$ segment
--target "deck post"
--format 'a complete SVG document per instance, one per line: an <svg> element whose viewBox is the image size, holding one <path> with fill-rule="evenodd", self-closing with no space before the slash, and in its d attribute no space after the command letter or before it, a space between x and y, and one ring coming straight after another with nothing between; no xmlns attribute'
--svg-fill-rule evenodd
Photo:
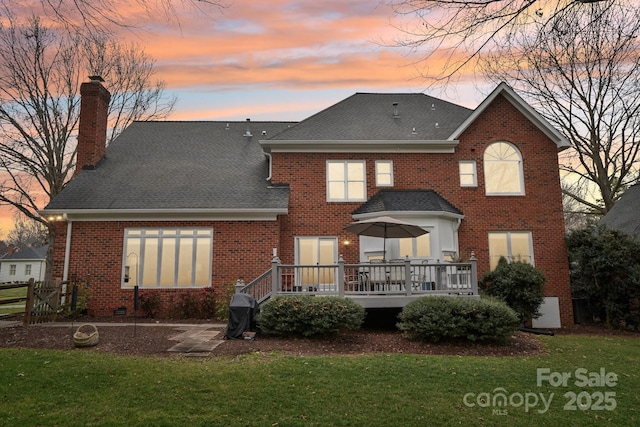
<svg viewBox="0 0 640 427"><path fill-rule="evenodd" d="M344 291L345 275L344 264L345 264L342 253L341 255L340 253L338 260L337 265L338 263L338 270L337 285L336 285L339 297L344 297Z"/></svg>
<svg viewBox="0 0 640 427"><path fill-rule="evenodd" d="M404 261L405 267L405 271L404 275L405 279L405 285L406 295L409 296L412 294L412 288L411 265L411 261L407 255Z"/></svg>
<svg viewBox="0 0 640 427"><path fill-rule="evenodd" d="M279 266L280 264L280 259L275 255L274 255L271 262L272 266L271 270L272 278L272 296L275 296L281 290L280 281L281 278Z"/></svg>
<svg viewBox="0 0 640 427"><path fill-rule="evenodd" d="M237 279L235 285L235 293L237 294L241 293L243 288L245 287L245 283L244 280L240 279Z"/></svg>
<svg viewBox="0 0 640 427"><path fill-rule="evenodd" d="M473 295L478 295L478 284L477 263L477 259L475 255L475 252L472 252L471 255L470 259L471 267L471 290Z"/></svg>

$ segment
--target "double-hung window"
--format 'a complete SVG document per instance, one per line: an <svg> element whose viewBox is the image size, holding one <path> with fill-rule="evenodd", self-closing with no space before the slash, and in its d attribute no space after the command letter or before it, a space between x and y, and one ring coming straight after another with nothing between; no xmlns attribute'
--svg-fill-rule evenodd
<svg viewBox="0 0 640 427"><path fill-rule="evenodd" d="M146 288L203 287L211 286L212 266L213 228L129 228L125 229L123 261L123 287L132 287L137 285Z"/></svg>
<svg viewBox="0 0 640 427"><path fill-rule="evenodd" d="M393 161L389 160L376 160L375 164L376 172L376 186L381 187L388 187L393 186Z"/></svg>
<svg viewBox="0 0 640 427"><path fill-rule="evenodd" d="M530 232L511 232L489 232L489 244L490 266L491 270L495 269L501 256L504 257L510 262L519 261L534 265L533 254L532 237Z"/></svg>
<svg viewBox="0 0 640 427"><path fill-rule="evenodd" d="M460 185L463 187L477 187L476 161L459 161L459 167Z"/></svg>
<svg viewBox="0 0 640 427"><path fill-rule="evenodd" d="M327 183L327 201L332 202L355 201L362 201L366 200L365 161L339 160L329 160L327 163L327 173L326 177Z"/></svg>

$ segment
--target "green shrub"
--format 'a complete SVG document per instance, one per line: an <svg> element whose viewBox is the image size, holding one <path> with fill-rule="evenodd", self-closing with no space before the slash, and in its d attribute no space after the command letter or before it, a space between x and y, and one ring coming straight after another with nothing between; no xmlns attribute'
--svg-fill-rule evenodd
<svg viewBox="0 0 640 427"><path fill-rule="evenodd" d="M257 324L261 331L268 334L283 336L295 335L309 337L336 334L343 329L357 330L362 324L366 314L364 308L351 300L339 297L289 296L281 296L273 298L261 306L261 310L257 318Z"/></svg>
<svg viewBox="0 0 640 427"><path fill-rule="evenodd" d="M505 258L501 257L495 270L485 273L480 282L480 287L486 295L493 296L506 302L517 314L522 324L526 324L532 319L540 316L539 309L544 299L544 285L546 278L540 270L529 264L519 261L508 263Z"/></svg>
<svg viewBox="0 0 640 427"><path fill-rule="evenodd" d="M626 234L603 227L577 230L567 236L567 247L569 253L572 295L574 298L586 300L593 316L608 326L640 329L640 243Z"/></svg>
<svg viewBox="0 0 640 427"><path fill-rule="evenodd" d="M435 342L445 339L466 339L472 341L491 340L500 341L508 339L513 334L520 324L517 314L503 302L495 299L485 298L465 298L441 296L435 297L426 297L415 300L405 306L399 315L398 329L415 338L422 338Z"/></svg>

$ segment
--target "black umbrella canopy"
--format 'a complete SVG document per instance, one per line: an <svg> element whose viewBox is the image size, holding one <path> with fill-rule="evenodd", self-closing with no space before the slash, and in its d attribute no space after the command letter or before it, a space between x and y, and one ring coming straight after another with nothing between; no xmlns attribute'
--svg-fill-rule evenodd
<svg viewBox="0 0 640 427"><path fill-rule="evenodd" d="M384 244L384 256L386 259L386 238L414 238L428 233L428 231L416 225L402 221L396 219L388 216L382 216L351 223L344 227L344 230L360 235L373 237L377 237L385 239Z"/></svg>

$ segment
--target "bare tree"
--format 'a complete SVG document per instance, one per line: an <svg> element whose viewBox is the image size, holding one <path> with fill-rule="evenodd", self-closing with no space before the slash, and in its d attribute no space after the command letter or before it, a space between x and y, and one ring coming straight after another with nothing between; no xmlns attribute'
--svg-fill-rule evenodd
<svg viewBox="0 0 640 427"><path fill-rule="evenodd" d="M565 182L564 193L580 204L582 212L603 215L609 211L627 187L638 181L640 159L640 10L615 1L610 0L588 8L576 9L558 14L553 19L536 24L534 28L513 35L505 41L503 49L486 56L482 62L485 73L494 79L508 81L572 143L572 148L562 153L560 160Z"/></svg>
<svg viewBox="0 0 640 427"><path fill-rule="evenodd" d="M14 217L14 228L7 234L7 243L10 244L19 249L23 249L27 247L41 247L48 243L48 227L41 223L33 220L21 214L17 213Z"/></svg>
<svg viewBox="0 0 640 427"><path fill-rule="evenodd" d="M145 17L153 21L159 18L177 22L178 14L176 9L179 4L191 7L198 14L206 13L212 8L220 8L225 6L225 0L90 0L32 0L31 8L40 7L39 13L52 19L68 28L82 28L91 32L109 32L116 27L122 27L137 28L141 23L131 21L129 17L123 15L120 11L129 10L133 7L138 7ZM14 8L14 0L0 0L0 4L9 9Z"/></svg>
<svg viewBox="0 0 640 427"><path fill-rule="evenodd" d="M540 22L554 19L554 17L589 7L586 3L596 3L603 0L418 0L383 0L391 5L398 16L414 18L411 25L400 28L406 36L396 42L400 45L419 51L421 62L428 68L429 60L435 55L445 55L445 67L437 70L428 70L429 74L424 76L437 81L448 80L458 75L465 66L472 65L486 53L501 49L504 41L515 34ZM624 3L630 0L616 0Z"/></svg>
<svg viewBox="0 0 640 427"><path fill-rule="evenodd" d="M102 75L111 81L108 87L113 94L110 110L111 139L132 120L162 118L170 112L174 101L165 99L161 83L153 83L153 63L139 48L86 35L79 30L72 32L44 26L36 16L24 21L10 17L0 25L0 132L0 204L8 205L35 221L46 223L46 219L39 216L37 211L62 190L71 177L71 173L74 168L77 125L79 117L79 87L87 75ZM87 59L97 52L101 53L97 61Z"/></svg>

